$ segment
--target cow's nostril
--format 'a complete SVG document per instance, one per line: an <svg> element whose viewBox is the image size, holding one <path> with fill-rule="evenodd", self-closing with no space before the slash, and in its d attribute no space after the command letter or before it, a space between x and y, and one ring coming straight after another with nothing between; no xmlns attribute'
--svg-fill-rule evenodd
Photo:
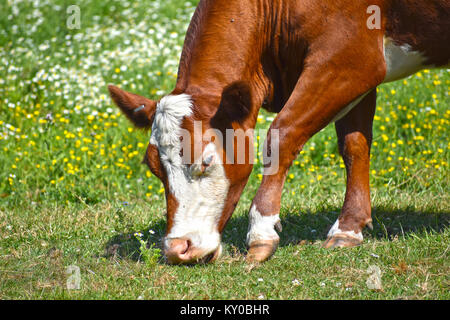
<svg viewBox="0 0 450 320"><path fill-rule="evenodd" d="M187 253L188 252L190 247L191 247L191 241L189 240L185 240L184 246L184 250L181 250L183 251L179 253L182 254L183 254L183 255Z"/></svg>
<svg viewBox="0 0 450 320"><path fill-rule="evenodd" d="M186 239L178 238L174 238L176 239L171 239L168 244L168 246L165 253L170 262L171 261L177 262L184 254L185 256L188 252L191 245L191 244L190 240Z"/></svg>

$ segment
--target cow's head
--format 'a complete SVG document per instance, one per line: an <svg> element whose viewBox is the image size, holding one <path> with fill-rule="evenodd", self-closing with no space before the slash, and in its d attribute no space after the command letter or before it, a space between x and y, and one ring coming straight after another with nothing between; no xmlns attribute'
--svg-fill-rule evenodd
<svg viewBox="0 0 450 320"><path fill-rule="evenodd" d="M185 94L174 94L167 96L156 102L122 90L114 86L108 86L112 98L126 116L138 127L151 129L151 136L144 160L151 170L164 184L167 207L167 227L164 242L164 251L169 263L191 263L211 261L217 258L221 252L221 234L237 203L251 171L253 155L248 152L244 161L235 161L238 152L236 144L232 150L224 147L230 139L226 137L225 129L243 125L238 120L232 118L238 115L234 112L208 114L208 110L201 112L193 106L200 102ZM241 105L249 102L239 87L235 89L225 90L221 100L232 101L232 105L237 105L239 110L249 110ZM244 137L246 147L253 145L251 137ZM222 131L222 138L216 135ZM232 157L234 161L224 161ZM213 127L221 130L212 130ZM248 119L248 114L243 115Z"/></svg>

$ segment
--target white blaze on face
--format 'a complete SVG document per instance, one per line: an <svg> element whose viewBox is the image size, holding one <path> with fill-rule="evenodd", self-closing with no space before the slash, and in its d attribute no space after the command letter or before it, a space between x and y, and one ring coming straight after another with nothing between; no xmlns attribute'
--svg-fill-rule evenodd
<svg viewBox="0 0 450 320"><path fill-rule="evenodd" d="M262 216L253 204L250 210L249 215L249 229L247 235L247 245L250 246L254 241L265 240L279 240L279 236L275 230L275 225L280 222L279 214L268 216Z"/></svg>
<svg viewBox="0 0 450 320"><path fill-rule="evenodd" d="M158 148L162 165L166 170L169 187L169 192L173 194L178 203L178 207L174 215L174 223L165 241L175 238L188 238L191 242L192 247L203 250L207 254L220 247L220 235L218 231L218 225L228 191L229 185L223 166L219 161L212 163L202 175L194 175L191 167L183 162L180 153L182 146L180 139L180 127L184 117L192 115L192 103L189 95L182 94L175 96L168 96L162 99L158 104L155 115L150 142ZM205 149L202 155L202 159L213 155L218 158L215 146L211 143Z"/></svg>

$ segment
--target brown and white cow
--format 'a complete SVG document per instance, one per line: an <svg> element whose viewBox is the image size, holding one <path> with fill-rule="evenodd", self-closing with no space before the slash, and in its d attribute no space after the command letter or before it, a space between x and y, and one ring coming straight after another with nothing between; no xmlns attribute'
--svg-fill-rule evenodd
<svg viewBox="0 0 450 320"><path fill-rule="evenodd" d="M195 123L201 123L201 131L254 128L260 107L278 113L270 128L266 145L271 146L271 131L278 130L278 172L264 175L249 211L248 260L263 261L269 258L277 248L281 226L279 216L281 195L287 171L307 140L330 123L335 122L340 152L345 162L347 173L347 189L341 214L329 232L325 247L352 247L363 241L362 229L372 224L369 185L369 158L376 101L376 86L408 76L423 68L445 67L449 65L450 51L450 0L201 0L189 26L181 58L176 86L172 93L158 102L109 86L111 97L130 120L138 127L151 128L151 139L144 160L165 186L167 206L167 231L164 239L165 255L170 263L190 263L213 260L220 254L222 233L237 204L252 169L250 162L232 164L218 159L236 156L237 152L228 153L217 144L193 137ZM184 133L191 133L188 143L194 148L200 148L200 159L182 160ZM271 156L271 149L267 148L267 155Z"/></svg>

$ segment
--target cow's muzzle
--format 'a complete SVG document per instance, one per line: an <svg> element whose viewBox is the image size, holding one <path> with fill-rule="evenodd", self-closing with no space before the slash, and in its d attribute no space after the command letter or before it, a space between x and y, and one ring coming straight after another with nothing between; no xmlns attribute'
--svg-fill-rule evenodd
<svg viewBox="0 0 450 320"><path fill-rule="evenodd" d="M201 248L196 248L188 238L173 238L171 239L166 239L165 244L165 255L169 264L186 264L207 263L215 261L220 255L222 250L221 245L220 245L215 249L211 251L210 249L206 250Z"/></svg>

